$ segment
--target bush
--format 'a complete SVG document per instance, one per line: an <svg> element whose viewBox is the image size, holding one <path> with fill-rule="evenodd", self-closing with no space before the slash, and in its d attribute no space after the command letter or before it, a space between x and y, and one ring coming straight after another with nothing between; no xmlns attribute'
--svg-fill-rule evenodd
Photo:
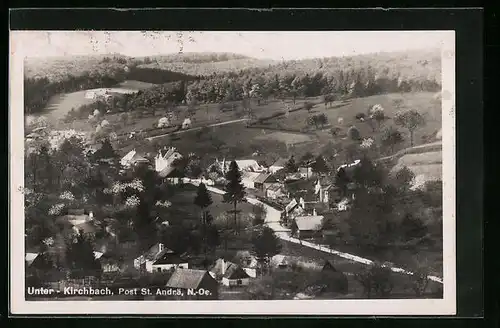
<svg viewBox="0 0 500 328"><path fill-rule="evenodd" d="M392 272L390 268L377 263L373 263L375 264L370 265L364 270L360 272L355 274L355 279L360 282L363 287L365 296L370 299L372 296L383 297L387 297L392 291L393 287L392 276Z"/></svg>
<svg viewBox="0 0 500 328"><path fill-rule="evenodd" d="M364 113L359 113L355 115L355 119L360 121L364 121L366 117L366 114Z"/></svg>

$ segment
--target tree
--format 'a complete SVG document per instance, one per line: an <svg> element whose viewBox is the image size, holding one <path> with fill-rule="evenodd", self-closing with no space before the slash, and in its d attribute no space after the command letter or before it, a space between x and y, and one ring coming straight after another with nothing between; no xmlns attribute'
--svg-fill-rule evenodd
<svg viewBox="0 0 500 328"><path fill-rule="evenodd" d="M388 296L391 292L393 288L392 277L390 268L381 265L377 263L375 263L368 266L367 268L360 272L355 274L355 279L359 281L363 287L365 296L368 298L372 297L373 293L378 297L384 297Z"/></svg>
<svg viewBox="0 0 500 328"><path fill-rule="evenodd" d="M337 138L340 134L342 131L343 130L339 127L333 127L330 131L331 134L333 138Z"/></svg>
<svg viewBox="0 0 500 328"><path fill-rule="evenodd" d="M224 188L225 193L223 197L224 198L224 202L233 204L234 224L235 222L236 230L238 233L237 215L237 204L243 201L245 197L245 189L241 181L241 173L237 164L236 161L232 161L230 165L229 169L225 176L227 182Z"/></svg>
<svg viewBox="0 0 500 328"><path fill-rule="evenodd" d="M286 172L289 173L293 173L297 172L298 168L298 167L295 161L294 156L291 156L287 163L286 164Z"/></svg>
<svg viewBox="0 0 500 328"><path fill-rule="evenodd" d="M311 167L313 172L317 173L318 174L325 174L329 172L329 169L323 157L324 156L318 155L315 160Z"/></svg>
<svg viewBox="0 0 500 328"><path fill-rule="evenodd" d="M425 269L421 268L422 269L417 270L411 274L410 275L410 280L412 288L415 293L416 297L421 297L425 292L428 286L429 280L427 273Z"/></svg>
<svg viewBox="0 0 500 328"><path fill-rule="evenodd" d="M102 143L102 145L100 149L95 152L93 156L96 161L108 159L117 159L118 155L114 149L109 139L110 138L105 138Z"/></svg>
<svg viewBox="0 0 500 328"><path fill-rule="evenodd" d="M361 134L359 130L354 126L351 126L348 130L347 135L348 133L349 138L354 141L358 141L361 140Z"/></svg>
<svg viewBox="0 0 500 328"><path fill-rule="evenodd" d="M404 166L396 172L395 177L395 181L397 185L396 187L402 190L407 191L411 186L415 178L415 174L408 167Z"/></svg>
<svg viewBox="0 0 500 328"><path fill-rule="evenodd" d="M263 204L259 204L253 207L253 220L252 225L255 226L259 226L264 224L265 223L266 209Z"/></svg>
<svg viewBox="0 0 500 328"><path fill-rule="evenodd" d="M328 95L324 95L323 99L325 106L325 108L332 106L332 105L335 100L335 95L331 94L326 94Z"/></svg>
<svg viewBox="0 0 500 328"><path fill-rule="evenodd" d="M410 146L414 147L413 146L414 138L414 132L419 128L425 125L426 123L425 119L418 111L414 110L409 110L405 111L401 111L397 113L393 121L398 125L408 129L410 136Z"/></svg>
<svg viewBox="0 0 500 328"><path fill-rule="evenodd" d="M382 169L376 166L371 160L366 157L363 157L358 165L354 168L353 177L354 182L359 186L367 188L372 187L381 187L383 180L383 174Z"/></svg>
<svg viewBox="0 0 500 328"><path fill-rule="evenodd" d="M310 102L305 102L303 106L306 111L310 113L314 106L314 104Z"/></svg>
<svg viewBox="0 0 500 328"><path fill-rule="evenodd" d="M337 172L335 179L335 184L340 190L343 197L347 196L347 191L348 185L351 181L347 174L347 173L343 167L341 167Z"/></svg>
<svg viewBox="0 0 500 328"><path fill-rule="evenodd" d="M204 183L200 183L197 190L197 193L194 200L194 204L200 208L202 212L202 223L206 225L206 209L212 204L212 200L211 196L206 187Z"/></svg>
<svg viewBox="0 0 500 328"><path fill-rule="evenodd" d="M298 226L295 219L293 219L290 224L290 233L292 237L296 236L298 232Z"/></svg>
<svg viewBox="0 0 500 328"><path fill-rule="evenodd" d="M252 250L257 259L263 268L267 266L271 257L275 255L280 253L282 247L279 241L279 238L277 237L272 229L266 226L256 231L252 237L253 248Z"/></svg>
<svg viewBox="0 0 500 328"><path fill-rule="evenodd" d="M382 138L382 145L385 147L389 147L391 151L391 153L394 153L394 150L395 146L403 142L405 140L404 139L400 131L391 126L385 130L383 135Z"/></svg>
<svg viewBox="0 0 500 328"><path fill-rule="evenodd" d="M85 236L81 230L80 233L74 238L70 238L66 243L66 255L65 257L67 266L71 271L72 275L76 277L91 276L100 276L101 272L101 266L99 261L95 258L94 253L93 246L90 239Z"/></svg>
<svg viewBox="0 0 500 328"><path fill-rule="evenodd" d="M328 124L328 120L327 116L323 113L316 115L316 120L317 124L321 125L323 127Z"/></svg>
<svg viewBox="0 0 500 328"><path fill-rule="evenodd" d="M209 215L207 208L212 204L212 200L211 196L206 187L204 183L200 183L197 190L197 193L194 200L194 204L201 208L201 213L202 225L201 223L202 231L202 236L204 247L205 259L208 246L208 228L212 222L209 223L207 219Z"/></svg>

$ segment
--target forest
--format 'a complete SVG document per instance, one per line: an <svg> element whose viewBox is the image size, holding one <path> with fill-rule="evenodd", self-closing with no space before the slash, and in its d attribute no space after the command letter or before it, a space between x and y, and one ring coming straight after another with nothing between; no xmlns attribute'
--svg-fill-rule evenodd
<svg viewBox="0 0 500 328"><path fill-rule="evenodd" d="M205 68L224 61L224 57L201 57L221 62L204 62L200 59L201 64L196 63L197 70L191 70L190 66L173 57L169 61L163 57L159 60L147 57L140 60L128 61L120 57L103 57L102 62L109 64L108 69L88 70L78 75L66 74L64 78L54 79L50 77L25 77L25 113L34 113L43 110L52 96L56 94L101 87L110 87L126 80L136 80L160 85L137 94L134 104L138 107L163 105L163 101L168 98L174 98L176 102L199 103L228 102L252 97L264 101L270 97L279 98L315 97L323 95L331 95L360 97L384 93L420 91L440 91L440 59L438 52L407 54L403 53L366 55L350 57L337 57L284 62L263 67L259 66L233 70L229 72L216 70L208 74ZM172 66L155 64L157 68L151 68L150 63L172 63L180 67L180 70ZM179 81L182 81L182 90L178 90ZM121 67L116 63L124 63ZM169 92L177 94L173 97ZM189 63L196 62L194 58Z"/></svg>

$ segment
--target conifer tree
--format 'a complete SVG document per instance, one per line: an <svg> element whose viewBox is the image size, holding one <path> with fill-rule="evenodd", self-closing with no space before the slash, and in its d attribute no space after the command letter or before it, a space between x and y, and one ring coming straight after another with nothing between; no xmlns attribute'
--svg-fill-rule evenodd
<svg viewBox="0 0 500 328"><path fill-rule="evenodd" d="M229 169L225 177L227 182L224 188L225 193L224 196L224 202L232 204L234 208L233 212L234 216L234 221L236 228L237 233L239 229L237 222L237 204L243 201L245 197L245 189L241 181L242 177L237 164L236 161L232 161L230 165Z"/></svg>

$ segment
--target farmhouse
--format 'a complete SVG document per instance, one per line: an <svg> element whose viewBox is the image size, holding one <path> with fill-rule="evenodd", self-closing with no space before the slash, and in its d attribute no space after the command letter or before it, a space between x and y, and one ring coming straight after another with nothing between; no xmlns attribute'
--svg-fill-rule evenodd
<svg viewBox="0 0 500 328"><path fill-rule="evenodd" d="M265 172L266 170L265 168L260 165L259 164L256 160L236 160L236 163L241 171L258 172Z"/></svg>
<svg viewBox="0 0 500 328"><path fill-rule="evenodd" d="M303 179L308 179L313 176L313 173L312 168L308 167L299 167L298 172L298 176Z"/></svg>
<svg viewBox="0 0 500 328"><path fill-rule="evenodd" d="M82 234L88 237L93 238L94 238L97 231L98 231L98 227L96 225L93 221L89 221L87 222L81 223L73 226L73 229L74 233L79 235Z"/></svg>
<svg viewBox="0 0 500 328"><path fill-rule="evenodd" d="M169 249L164 247L164 244L160 243L156 243L145 253L134 260L134 266L136 269L146 271L151 273L154 272L159 272L171 270L173 268L188 268L188 262L178 255L173 251Z"/></svg>
<svg viewBox="0 0 500 328"><path fill-rule="evenodd" d="M276 179L269 173L260 173L255 180L254 183L255 188L260 190L262 191L266 191L264 190L273 183L277 182L276 181Z"/></svg>
<svg viewBox="0 0 500 328"><path fill-rule="evenodd" d="M182 299L211 300L215 300L218 299L218 282L210 275L208 271L203 270L185 269L176 269L168 281L165 287L175 289L179 289L182 291L182 295L178 295L177 298ZM209 292L200 293L201 290ZM191 291L195 291L198 293L191 293Z"/></svg>
<svg viewBox="0 0 500 328"><path fill-rule="evenodd" d="M166 176L172 171L173 167L173 163L177 160L182 158L182 155L174 147L170 147L170 148L158 151L158 153L155 157L155 170L162 176Z"/></svg>
<svg viewBox="0 0 500 328"><path fill-rule="evenodd" d="M245 172L242 172L242 183L245 187L246 188L255 189L256 187L256 182L258 178L260 175L260 173L247 171L243 171Z"/></svg>
<svg viewBox="0 0 500 328"><path fill-rule="evenodd" d="M265 190L265 194L267 198L275 200L279 198L285 197L286 195L283 185L279 183L271 183Z"/></svg>
<svg viewBox="0 0 500 328"><path fill-rule="evenodd" d="M315 194L318 198L318 202L326 204L329 204L330 199L329 194L329 192L332 186L332 183L326 178L319 178L315 186Z"/></svg>
<svg viewBox="0 0 500 328"><path fill-rule="evenodd" d="M239 286L247 286L249 283L250 277L242 267L232 262L226 261L222 258L219 258L214 265L210 270L210 274L215 280L220 280L223 285L228 287Z"/></svg>
<svg viewBox="0 0 500 328"><path fill-rule="evenodd" d="M138 154L135 149L128 153L122 158L120 162L122 166L129 168L136 165L141 164L145 164L149 163L149 160Z"/></svg>
<svg viewBox="0 0 500 328"><path fill-rule="evenodd" d="M303 239L307 239L316 236L321 229L322 221L324 216L318 215L314 216L297 216L295 219L298 229L298 234L299 238Z"/></svg>
<svg viewBox="0 0 500 328"><path fill-rule="evenodd" d="M273 174L285 168L287 161L287 159L280 158L269 167L269 172Z"/></svg>

